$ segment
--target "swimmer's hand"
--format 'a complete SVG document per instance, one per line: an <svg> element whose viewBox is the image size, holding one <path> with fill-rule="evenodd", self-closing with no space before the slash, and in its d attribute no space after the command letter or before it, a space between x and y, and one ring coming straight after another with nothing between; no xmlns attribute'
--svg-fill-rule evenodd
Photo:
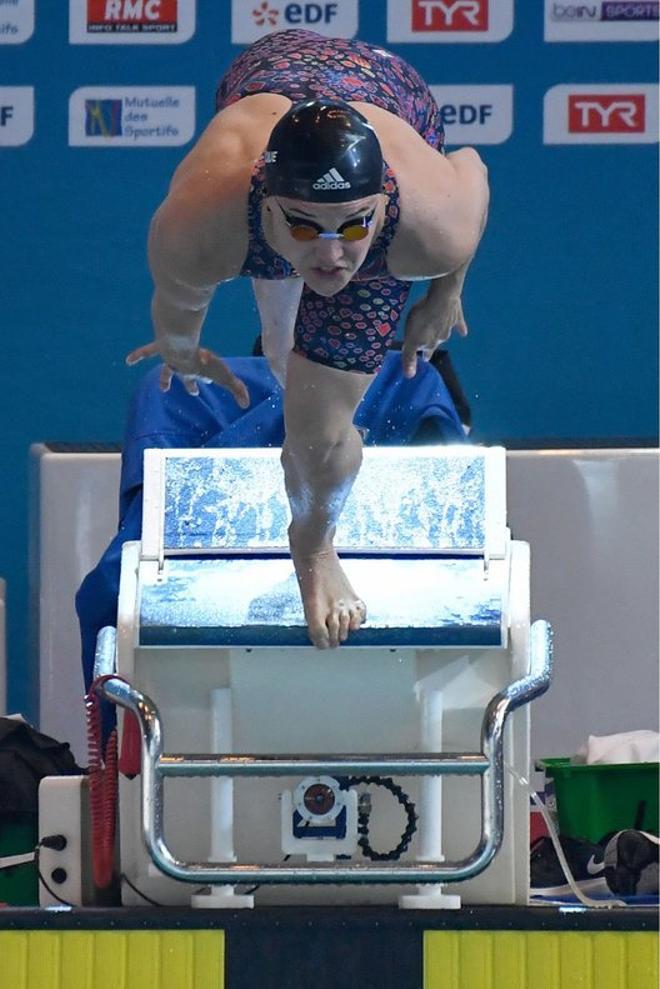
<svg viewBox="0 0 660 989"><path fill-rule="evenodd" d="M176 373L180 377L188 393L194 396L199 394L198 379L209 382L213 382L230 391L239 406L246 410L250 404L249 393L244 383L234 375L225 363L215 354L207 348L170 345L164 341L155 341L130 352L125 359L127 365L131 366L146 358L160 356L163 361L160 377L160 389L165 392L169 390L172 379Z"/></svg>
<svg viewBox="0 0 660 989"><path fill-rule="evenodd" d="M414 378L417 367L417 353L421 352L422 360L429 361L436 348L449 339L454 328L462 337L468 335L468 328L464 317L460 294L449 291L439 291L441 279L433 282L428 296L421 300L412 307L407 317L402 354L403 373L406 378Z"/></svg>

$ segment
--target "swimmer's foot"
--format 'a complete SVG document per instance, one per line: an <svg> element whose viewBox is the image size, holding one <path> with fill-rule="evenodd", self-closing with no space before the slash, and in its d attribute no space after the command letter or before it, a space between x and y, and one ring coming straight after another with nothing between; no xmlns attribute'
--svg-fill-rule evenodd
<svg viewBox="0 0 660 989"><path fill-rule="evenodd" d="M313 551L306 550L290 529L291 552L300 588L310 640L319 649L334 648L346 640L350 631L357 630L366 619L366 607L354 591L342 569L334 547L329 542L320 549Z"/></svg>

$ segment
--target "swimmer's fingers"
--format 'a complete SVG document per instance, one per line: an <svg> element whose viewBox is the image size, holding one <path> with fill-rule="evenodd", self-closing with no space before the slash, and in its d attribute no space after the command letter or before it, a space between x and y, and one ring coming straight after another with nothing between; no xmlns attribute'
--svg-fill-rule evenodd
<svg viewBox="0 0 660 989"><path fill-rule="evenodd" d="M432 353L435 343L430 337L430 328L412 309L408 319L401 356L404 376L408 378L413 378L417 370L417 355L420 350L424 359L426 353Z"/></svg>
<svg viewBox="0 0 660 989"><path fill-rule="evenodd" d="M159 354L159 348L157 342L154 341L148 344L138 347L125 356L125 363L130 366L135 364L146 358L150 358Z"/></svg>
<svg viewBox="0 0 660 989"><path fill-rule="evenodd" d="M453 329L464 338L468 333L468 327L464 315L460 297L451 300L446 304L429 306L425 299L412 308L408 316L402 353L403 374L407 378L413 378L416 373L418 352L424 361L428 362L437 348L450 339Z"/></svg>
<svg viewBox="0 0 660 989"><path fill-rule="evenodd" d="M199 358L202 376L230 391L239 406L244 409L249 408L250 400L248 391L244 383L237 377L233 373L223 361L211 351L205 348L199 348Z"/></svg>
<svg viewBox="0 0 660 989"><path fill-rule="evenodd" d="M418 348L416 344L411 341L405 341L401 354L404 377L411 379L415 376L417 369L417 356Z"/></svg>
<svg viewBox="0 0 660 989"><path fill-rule="evenodd" d="M457 305L453 328L458 332L458 334L464 337L468 335L469 330L465 318L462 305L462 302L459 298Z"/></svg>
<svg viewBox="0 0 660 989"><path fill-rule="evenodd" d="M169 391L174 373L173 369L169 365L163 364L161 368L159 379L159 386L161 391L165 392Z"/></svg>
<svg viewBox="0 0 660 989"><path fill-rule="evenodd" d="M194 397L198 396L200 392L199 391L198 379L196 375L189 375L179 374L180 377L187 393Z"/></svg>
<svg viewBox="0 0 660 989"><path fill-rule="evenodd" d="M174 374L179 375L187 392L193 396L199 395L198 380L213 382L230 391L241 408L248 408L250 403L249 393L243 382L233 374L224 362L211 351L205 348L199 348L185 360L185 370L174 365L179 363L173 360L173 364L163 363L160 373L159 382L160 389L165 392L169 391ZM161 355L162 348L156 340L130 352L125 358L127 365L133 365L144 359Z"/></svg>
<svg viewBox="0 0 660 989"><path fill-rule="evenodd" d="M454 329L459 335L464 337L468 335L468 327L464 316L461 298L457 298L454 302L452 307L444 314L439 324L440 328L437 333L432 348L421 348L428 351L428 356L424 355L424 359L429 360L436 348L450 339Z"/></svg>

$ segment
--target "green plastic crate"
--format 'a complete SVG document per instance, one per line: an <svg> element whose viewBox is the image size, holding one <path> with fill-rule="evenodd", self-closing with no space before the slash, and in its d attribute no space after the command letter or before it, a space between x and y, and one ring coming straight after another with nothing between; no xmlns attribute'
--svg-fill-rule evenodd
<svg viewBox="0 0 660 989"><path fill-rule="evenodd" d="M39 905L38 875L35 863L32 862L0 870L0 901L11 905L20 906ZM37 830L36 815L32 816L26 815L24 819L10 822L0 822L0 857L24 854L31 852L37 843Z"/></svg>
<svg viewBox="0 0 660 989"><path fill-rule="evenodd" d="M562 835L598 842L607 833L634 827L642 801L645 805L641 826L645 830L658 835L660 763L572 765L569 758L550 758L539 761L539 765L554 782L559 830Z"/></svg>

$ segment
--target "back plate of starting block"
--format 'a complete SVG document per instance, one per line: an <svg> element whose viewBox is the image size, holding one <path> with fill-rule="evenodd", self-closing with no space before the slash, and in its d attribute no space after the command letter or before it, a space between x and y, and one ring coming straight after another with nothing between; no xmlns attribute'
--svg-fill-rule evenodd
<svg viewBox="0 0 660 989"><path fill-rule="evenodd" d="M505 457L503 448L454 447L366 448L364 462L340 518L334 543L340 552L364 555L395 556L410 554L504 557L506 544ZM145 491L142 551L143 560L179 555L288 555L287 529L290 519L278 449L244 450L146 450L145 455Z"/></svg>

